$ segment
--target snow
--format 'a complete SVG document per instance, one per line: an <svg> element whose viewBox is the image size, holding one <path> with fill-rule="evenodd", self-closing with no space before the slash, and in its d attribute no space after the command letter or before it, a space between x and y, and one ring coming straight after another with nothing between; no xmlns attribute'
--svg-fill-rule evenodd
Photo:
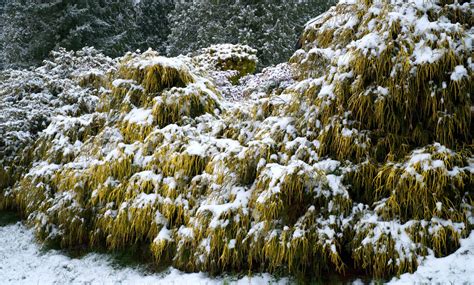
<svg viewBox="0 0 474 285"><path fill-rule="evenodd" d="M348 129L344 127L341 132L342 136L347 137L351 137L357 132L353 129Z"/></svg>
<svg viewBox="0 0 474 285"><path fill-rule="evenodd" d="M315 168L329 173L330 172L334 172L341 164L339 161L330 159L326 159L318 162L315 164L314 165Z"/></svg>
<svg viewBox="0 0 474 285"><path fill-rule="evenodd" d="M334 85L330 84L331 85L323 85L320 91L318 96L321 97L330 97L328 98L333 99L335 98L334 91Z"/></svg>
<svg viewBox="0 0 474 285"><path fill-rule="evenodd" d="M406 273L400 276L400 278L393 278L389 284L403 284L426 283L436 282L438 284L450 284L454 283L459 284L470 284L474 283L474 232L472 232L468 238L461 240L461 247L454 253L445 257L437 258L432 255L428 256L421 264L414 273Z"/></svg>
<svg viewBox="0 0 474 285"><path fill-rule="evenodd" d="M153 50L150 49L143 53L144 60L142 57L136 60L132 60L129 65L134 68L143 69L150 66L155 66L157 65L178 70L184 70L188 71L188 68L184 60L184 57L177 57L171 58L160 56Z"/></svg>
<svg viewBox="0 0 474 285"><path fill-rule="evenodd" d="M158 184L162 179L162 175L158 175L149 170L145 171L144 171L136 173L132 176L132 180L134 178L136 178L143 181L151 181L155 184Z"/></svg>
<svg viewBox="0 0 474 285"><path fill-rule="evenodd" d="M419 35L421 35L429 32L433 30L437 30L439 26L438 26L436 22L430 22L427 15L425 14L424 16L417 20L415 27L415 33Z"/></svg>
<svg viewBox="0 0 474 285"><path fill-rule="evenodd" d="M236 240L234 239L232 239L229 241L228 248L231 249L235 248L236 244Z"/></svg>
<svg viewBox="0 0 474 285"><path fill-rule="evenodd" d="M413 52L414 60L414 64L418 64L433 63L440 59L443 56L444 52L440 50L433 50L431 47L424 45L424 42L419 42L421 43L416 44L415 49Z"/></svg>
<svg viewBox="0 0 474 285"><path fill-rule="evenodd" d="M185 151L188 155L195 156L199 156L204 157L206 153L206 147L198 142L196 141L191 141Z"/></svg>
<svg viewBox="0 0 474 285"><path fill-rule="evenodd" d="M210 277L204 273L185 273L173 268L169 268L162 272L158 273L149 272L142 267L125 267L117 265L110 255L91 253L79 258L73 258L66 256L63 252L55 250L44 250L36 243L33 232L20 223L5 226L0 228L0 283L5 284L121 284L201 284L206 285L227 283L234 284L287 284L289 279L277 280L269 274L257 274L251 277L236 278L231 276L217 277ZM161 233L164 238L166 233Z"/></svg>
<svg viewBox="0 0 474 285"><path fill-rule="evenodd" d="M329 186L334 194L348 195L344 186L342 182L342 177L331 174L326 176L328 183Z"/></svg>
<svg viewBox="0 0 474 285"><path fill-rule="evenodd" d="M158 199L158 195L154 193L151 194L141 193L134 199L133 203L133 207L140 208L144 208L149 205L153 204Z"/></svg>
<svg viewBox="0 0 474 285"><path fill-rule="evenodd" d="M56 164L49 164L49 163L45 161L40 161L42 162L35 163L33 167L28 175L33 175L44 176L51 175L57 170L61 167L60 166Z"/></svg>
<svg viewBox="0 0 474 285"><path fill-rule="evenodd" d="M136 82L133 80L119 79L115 79L112 83L113 86L116 87L116 88L121 86L122 85L129 84L133 84Z"/></svg>
<svg viewBox="0 0 474 285"><path fill-rule="evenodd" d="M185 237L189 239L193 239L194 238L194 234L193 229L188 227L182 226L178 229L178 234L183 237Z"/></svg>
<svg viewBox="0 0 474 285"><path fill-rule="evenodd" d="M389 89L379 86L377 88L377 93L383 96L387 96L389 93Z"/></svg>
<svg viewBox="0 0 474 285"><path fill-rule="evenodd" d="M349 66L350 62L352 59L352 54L350 53L344 53L344 54L338 57L338 61L337 63L339 67L344 67Z"/></svg>
<svg viewBox="0 0 474 285"><path fill-rule="evenodd" d="M124 120L130 122L128 123L133 123L143 125L151 125L153 122L152 109L137 108L134 108L125 116Z"/></svg>
<svg viewBox="0 0 474 285"><path fill-rule="evenodd" d="M450 79L454 81L458 81L464 78L464 77L468 77L468 73L466 69L463 65L459 65L457 66L456 66L453 72L450 77Z"/></svg>
<svg viewBox="0 0 474 285"><path fill-rule="evenodd" d="M155 243L161 241L167 240L170 241L172 240L171 235L171 231L169 230L165 227L163 227L160 231L158 235L155 239L154 241Z"/></svg>
<svg viewBox="0 0 474 285"><path fill-rule="evenodd" d="M245 191L245 188L235 187L233 190L233 194L235 194L235 199L231 202L223 204L205 204L199 207L197 211L199 213L209 211L213 214L213 218L208 226L211 228L216 228L222 225L222 221L220 218L222 214L230 211L238 209L240 207L245 207L248 205L248 201L250 197L250 191ZM235 241L234 244L235 246Z"/></svg>
<svg viewBox="0 0 474 285"><path fill-rule="evenodd" d="M230 59L236 60L237 59L241 60L244 59L254 61L258 61L256 54L257 50L245 45L223 44L219 44L215 45L211 45L210 47L204 48L199 51L200 55L195 58L198 60L204 60L211 64L216 64L217 62L224 61Z"/></svg>
<svg viewBox="0 0 474 285"><path fill-rule="evenodd" d="M361 50L364 55L366 55L379 56L386 48L385 41L381 36L376 33L369 33L353 44L357 48L355 49Z"/></svg>
<svg viewBox="0 0 474 285"><path fill-rule="evenodd" d="M292 239L296 239L300 238L304 236L304 231L300 229L296 229L293 233Z"/></svg>

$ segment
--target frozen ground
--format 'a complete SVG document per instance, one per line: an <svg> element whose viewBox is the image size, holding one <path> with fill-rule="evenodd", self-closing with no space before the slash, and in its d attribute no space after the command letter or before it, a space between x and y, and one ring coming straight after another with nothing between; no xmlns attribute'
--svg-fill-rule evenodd
<svg viewBox="0 0 474 285"><path fill-rule="evenodd" d="M137 268L125 268L114 265L113 261L108 255L90 254L78 259L69 258L62 253L54 250L42 251L34 239L33 231L18 223L0 227L0 284L124 284L211 284L220 284L224 283L233 284L286 284L288 280L281 280L277 282L269 275L265 274L252 277L245 277L241 279L223 278L212 278L203 273L183 273L178 270L171 268L162 273L152 274L147 275L144 271Z"/></svg>
<svg viewBox="0 0 474 285"><path fill-rule="evenodd" d="M178 270L171 268L162 273L148 274L139 268L124 268L116 265L110 256L99 254L90 254L78 259L68 257L59 251L52 250L42 251L39 245L35 242L32 231L19 223L0 227L0 284L7 284L190 284L220 284L224 283L231 284L286 284L289 280L281 280L277 281L267 274L239 279L231 278L212 278L203 273L183 273ZM466 239L462 240L461 248L451 255L443 258L428 257L414 274L403 274L400 279L394 278L390 284L437 283L474 284L474 232Z"/></svg>

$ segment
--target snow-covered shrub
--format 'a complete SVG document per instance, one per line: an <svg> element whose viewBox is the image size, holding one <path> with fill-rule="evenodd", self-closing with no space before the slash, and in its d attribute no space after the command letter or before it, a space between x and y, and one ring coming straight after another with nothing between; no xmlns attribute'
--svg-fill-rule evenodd
<svg viewBox="0 0 474 285"><path fill-rule="evenodd" d="M257 63L258 61L256 55L257 51L248 46L243 45L219 44L220 45L215 45L199 50L193 58L193 60L207 70L232 71L237 73L230 77L230 79L233 83L237 83L238 79L248 74L253 73L256 69Z"/></svg>
<svg viewBox="0 0 474 285"><path fill-rule="evenodd" d="M0 175L0 187L6 187L12 184L21 172L22 167L29 167L30 157L26 155L19 159L20 154L31 152L37 133L46 128L55 115L75 116L74 117L93 112L98 99L98 87L107 76L107 72L113 65L112 59L104 56L91 48L85 48L76 52L67 52L62 49L51 54L52 60L43 62L43 65L33 70L5 70L0 73L0 147L0 160L1 164Z"/></svg>
<svg viewBox="0 0 474 285"><path fill-rule="evenodd" d="M350 245L355 265L378 277L415 270L420 258L432 250L437 255L449 254L459 243L460 236L467 234L472 226L468 221L472 214L472 184L474 177L472 166L471 99L473 73L471 53L472 31L470 24L456 15L472 13L467 3L446 3L442 1L409 2L397 1L342 1L326 13L308 23L303 36L303 49L296 52L292 59L301 83L293 89L302 94L300 101L294 100L295 114L301 114L301 125L320 142L319 155L353 162L352 170L345 177L353 200L370 204L377 215L366 222L359 221L354 227L355 239ZM406 225L394 228L381 226L392 221L399 221ZM407 225L420 225L415 231ZM367 236L374 233L374 237L368 241Z"/></svg>

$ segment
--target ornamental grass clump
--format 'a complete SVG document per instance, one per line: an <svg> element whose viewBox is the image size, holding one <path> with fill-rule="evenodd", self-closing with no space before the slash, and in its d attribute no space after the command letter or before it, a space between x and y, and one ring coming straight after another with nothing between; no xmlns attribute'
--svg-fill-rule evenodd
<svg viewBox="0 0 474 285"><path fill-rule="evenodd" d="M149 50L141 54L128 53L122 60L121 66L118 72L119 78L123 78L129 80L133 80L144 87L146 93L157 93L167 88L176 87L183 87L190 83L194 82L195 80L186 63L182 62L179 58L175 59L159 56L157 52Z"/></svg>
<svg viewBox="0 0 474 285"><path fill-rule="evenodd" d="M429 219L436 217L458 222L466 220L466 214L461 207L462 201L471 198L472 194L467 193L462 190L473 182L473 176L465 157L439 144L434 144L421 149L414 150L403 164L387 163L381 167L374 180L377 196L388 197L383 206L379 206L377 210L388 219L398 218L404 221L412 219Z"/></svg>
<svg viewBox="0 0 474 285"><path fill-rule="evenodd" d="M198 50L192 60L199 66L208 71L214 70L225 71L233 71L235 74L230 73L230 80L233 84L237 84L239 79L246 75L254 73L258 63L257 55L257 50L245 45L219 44Z"/></svg>
<svg viewBox="0 0 474 285"><path fill-rule="evenodd" d="M219 109L219 97L217 97L215 92L208 88L213 88L209 83L203 82L199 84L191 84L184 88L176 87L164 92L159 96L154 98L153 111L154 120L158 125L163 127L169 124L175 123L179 123L187 117L194 118L207 113L212 114Z"/></svg>
<svg viewBox="0 0 474 285"><path fill-rule="evenodd" d="M303 49L297 52L291 60L301 80L301 100L315 106L313 115L302 115L305 121L309 118L318 124L306 124L306 130L318 133L319 155L332 157L341 160L350 159L351 165L345 178L352 199L371 205L376 215L370 222L359 221L354 227L355 238L349 247L356 268L362 268L371 274L381 277L415 270L422 256L433 250L438 257L453 251L472 226L468 220L472 215L472 160L471 107L472 73L470 47L466 41L470 32L469 21L458 22L460 10L465 15L473 14L466 4L450 4L433 1L418 3L358 1L354 3L342 2L308 24L303 35ZM395 228L379 226L394 220L403 224ZM324 71L320 67L330 64ZM302 112L297 107L292 112ZM422 232L418 235L414 228Z"/></svg>

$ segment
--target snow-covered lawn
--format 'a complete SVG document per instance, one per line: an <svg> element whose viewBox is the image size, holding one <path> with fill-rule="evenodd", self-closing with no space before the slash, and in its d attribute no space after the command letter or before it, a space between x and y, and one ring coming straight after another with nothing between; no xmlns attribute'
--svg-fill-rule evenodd
<svg viewBox="0 0 474 285"><path fill-rule="evenodd" d="M58 251L53 250L43 251L35 241L33 232L20 223L0 227L0 284L124 284L185 284L189 285L200 284L220 284L224 283L239 284L286 284L289 280L281 280L277 281L267 274L258 275L251 278L245 277L240 279L232 278L213 278L203 273L184 273L171 267L163 273L148 274L141 268L125 268L116 266L110 256L102 254L90 254L78 259L71 258Z"/></svg>

